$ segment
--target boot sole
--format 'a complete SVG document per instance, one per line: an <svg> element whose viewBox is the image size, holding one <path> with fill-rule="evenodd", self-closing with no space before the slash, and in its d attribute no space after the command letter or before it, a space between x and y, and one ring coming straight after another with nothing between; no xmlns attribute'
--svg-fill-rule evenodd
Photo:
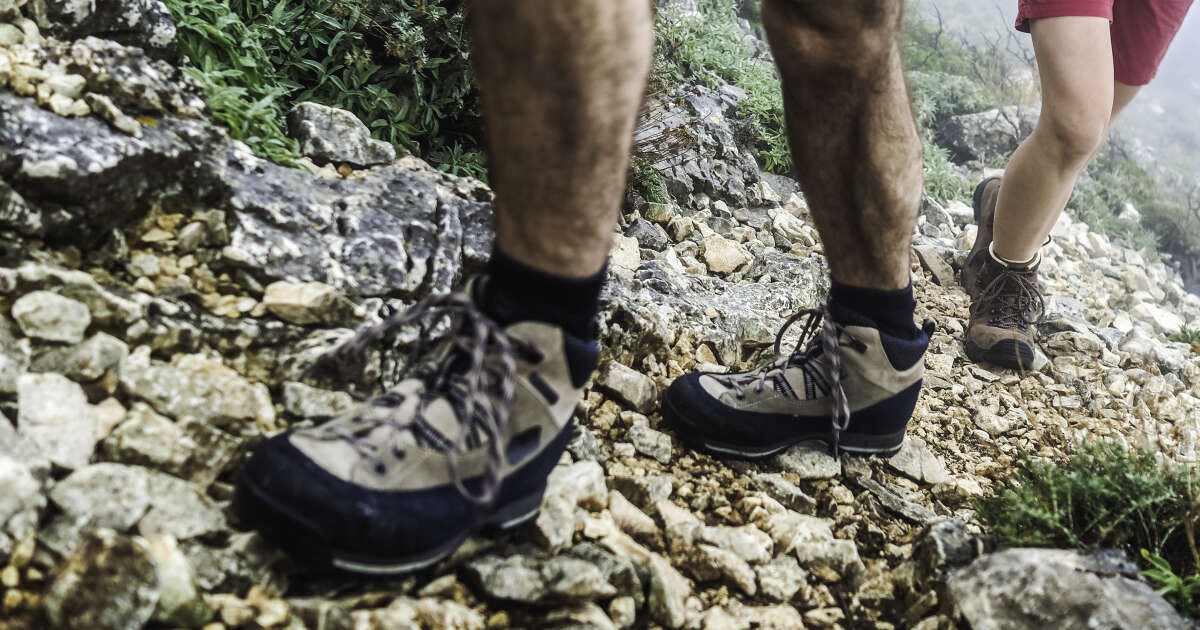
<svg viewBox="0 0 1200 630"><path fill-rule="evenodd" d="M330 570L372 576L392 576L414 572L432 566L449 556L471 535L486 529L512 530L533 519L539 512L545 487L520 499L497 506L475 525L440 546L418 554L399 556L366 556L329 545L305 526L304 522L280 506L249 479L241 479L234 497L233 507L243 523L261 532L268 539L284 548L290 556L298 560L311 570L317 571Z"/></svg>
<svg viewBox="0 0 1200 630"><path fill-rule="evenodd" d="M732 444L704 437L700 429L682 414L676 411L670 401L664 400L664 418L682 442L695 450L719 457L732 457L749 460L761 460L781 452L801 442L822 442L832 446L833 440L829 432L825 431L794 435L785 441L769 445L751 446ZM907 430L902 430L896 433L877 435L842 432L837 454L892 456L901 449Z"/></svg>
<svg viewBox="0 0 1200 630"><path fill-rule="evenodd" d="M1029 371L1033 369L1035 354L1032 346L1009 339L1005 339L986 349L966 340L964 345L967 356L974 362L985 362L1001 367L1018 370Z"/></svg>

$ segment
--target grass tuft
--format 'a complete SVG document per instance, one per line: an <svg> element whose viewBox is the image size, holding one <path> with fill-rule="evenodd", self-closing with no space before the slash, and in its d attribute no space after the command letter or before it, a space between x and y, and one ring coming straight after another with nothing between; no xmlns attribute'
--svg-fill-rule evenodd
<svg viewBox="0 0 1200 630"><path fill-rule="evenodd" d="M1194 618L1200 616L1197 582L1200 578L1200 557L1195 550L1194 529L1200 509L1191 468L1167 463L1149 449L1130 450L1114 442L1097 442L1083 446L1064 463L1025 459L1017 467L1012 478L1001 484L993 495L977 502L978 518L998 541L1005 545L1066 547L1081 549L1118 548L1145 560L1146 579L1183 613Z"/></svg>

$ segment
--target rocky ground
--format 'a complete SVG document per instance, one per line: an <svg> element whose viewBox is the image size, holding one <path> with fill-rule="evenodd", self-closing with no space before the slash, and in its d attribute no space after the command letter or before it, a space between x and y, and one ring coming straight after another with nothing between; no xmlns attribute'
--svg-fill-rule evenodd
<svg viewBox="0 0 1200 630"><path fill-rule="evenodd" d="M823 300L825 257L794 181L757 172L751 152L739 147L733 111L740 92L687 86L651 104L640 143L685 129L687 142L658 164L675 204L651 204L631 194L616 241L602 319L605 356L578 416L579 431L552 477L539 518L513 534L479 536L428 572L388 582L305 574L235 519L228 509L234 473L257 441L289 426L326 419L386 383L398 360L388 348L374 351L352 372L317 381L299 378L306 366L359 325L461 282L490 250L490 193L483 184L437 172L412 157L396 161L347 114L311 106L295 113L291 126L312 158L306 171L264 163L202 118L202 93L178 72L160 4L138 0L115 12L41 0L0 0L0 414L0 628L305 628L325 630L431 628L900 628L1187 627L1119 555L1028 550L992 551L970 508L1024 453L1059 459L1085 439L1155 444L1168 458L1193 460L1200 414L1200 354L1166 336L1200 317L1200 299L1183 291L1178 275L1064 217L1046 254L1043 278L1054 299L1039 330L1046 361L1026 375L969 363L960 344L969 304L955 277L973 237L969 207L926 200L917 229L913 273L921 317L936 321L926 383L904 450L891 459L834 458L818 446L803 445L757 465L689 453L660 423L658 393L689 369L742 369L764 359L785 316ZM969 147L1001 112L958 123Z"/></svg>

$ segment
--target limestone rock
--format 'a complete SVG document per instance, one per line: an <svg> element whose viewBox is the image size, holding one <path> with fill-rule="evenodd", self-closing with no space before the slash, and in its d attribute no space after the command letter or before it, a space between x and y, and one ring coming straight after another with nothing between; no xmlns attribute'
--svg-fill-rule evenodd
<svg viewBox="0 0 1200 630"><path fill-rule="evenodd" d="M347 163L359 166L370 166L390 163L396 159L395 148L389 143L371 138L369 129L352 112L312 102L297 104L288 117L289 134L300 143L301 152L319 164L334 163Z"/></svg>
<svg viewBox="0 0 1200 630"><path fill-rule="evenodd" d="M46 501L42 491L42 483L28 465L0 451L0 559L6 559L12 549L3 542L6 537L10 541L26 539L34 534L37 528L39 512L45 507Z"/></svg>
<svg viewBox="0 0 1200 630"><path fill-rule="evenodd" d="M663 524L663 528L671 551L675 553L683 553L690 549L700 537L703 524L690 512L664 499L656 502L654 506Z"/></svg>
<svg viewBox="0 0 1200 630"><path fill-rule="evenodd" d="M630 441L639 453L665 464L670 463L672 452L672 441L669 435L653 429L645 425L638 424L630 428L628 435Z"/></svg>
<svg viewBox="0 0 1200 630"><path fill-rule="evenodd" d="M79 385L58 374L26 374L18 378L18 431L38 448L41 454L57 465L70 469L81 468L87 464L98 440L95 424L85 394Z"/></svg>
<svg viewBox="0 0 1200 630"><path fill-rule="evenodd" d="M647 604L651 617L669 629L681 628L687 621L686 601L691 594L691 587L687 580L662 556L651 553L648 569L650 579L649 596Z"/></svg>
<svg viewBox="0 0 1200 630"><path fill-rule="evenodd" d="M820 445L808 444L799 444L776 456L770 460L773 465L785 471L796 474L800 479L812 480L829 479L841 474L841 466L837 459L832 456L827 449Z"/></svg>
<svg viewBox="0 0 1200 630"><path fill-rule="evenodd" d="M149 509L138 522L138 532L145 536L164 535L183 540L216 532L226 528L225 515L218 506L191 483L167 474L148 471L148 489L152 498Z"/></svg>
<svg viewBox="0 0 1200 630"><path fill-rule="evenodd" d="M608 493L603 469L596 461L584 461L565 466L556 467L549 476L547 483L546 496L562 496L571 506L578 505L590 509L602 509L607 505Z"/></svg>
<svg viewBox="0 0 1200 630"><path fill-rule="evenodd" d="M533 524L538 542L545 548L553 552L561 550L567 547L571 544L576 528L575 517L575 504L559 494L549 494L543 498L543 502Z"/></svg>
<svg viewBox="0 0 1200 630"><path fill-rule="evenodd" d="M569 602L583 602L604 599L615 595L616 589L604 579L604 575L594 565L579 559L563 556L557 556L543 560L527 556L516 555L507 557L487 556L470 561L467 566L468 573L488 596L528 604L545 605Z"/></svg>
<svg viewBox="0 0 1200 630"><path fill-rule="evenodd" d="M916 481L922 481L932 484L947 482L950 478L943 461L931 451L926 443L918 437L909 436L905 440L900 450L888 460L889 467Z"/></svg>
<svg viewBox="0 0 1200 630"><path fill-rule="evenodd" d="M1072 551L1045 549L1009 549L985 556L951 576L948 585L949 598L964 620L977 630L1026 629L1053 627L1065 630L1081 630L1104 627L1117 628L1156 628L1164 630L1183 629L1192 627L1149 586L1137 578L1137 567L1119 552L1096 552L1089 554Z"/></svg>
<svg viewBox="0 0 1200 630"><path fill-rule="evenodd" d="M172 365L153 363L147 365L128 360L122 366L120 382L125 392L150 404L156 411L179 421L195 420L223 427L244 428L245 423L256 423L264 428L274 425L274 408L265 387L247 381L234 371L213 360L200 356L178 356Z"/></svg>
<svg viewBox="0 0 1200 630"><path fill-rule="evenodd" d="M715 273L730 273L748 262L750 258L744 249L737 243L719 235L714 234L704 239L704 258L709 270Z"/></svg>
<svg viewBox="0 0 1200 630"><path fill-rule="evenodd" d="M138 47L157 58L171 60L179 56L175 40L176 29L170 13L165 4L158 0L96 0L84 2L65 0L32 0L30 4L33 16L40 26L54 36L66 39L75 39L92 35Z"/></svg>
<svg viewBox="0 0 1200 630"><path fill-rule="evenodd" d="M62 374L73 380L85 383L97 380L110 370L116 368L128 354L128 346L120 340L104 332L98 332L76 346L55 348L36 357L31 366L31 372L54 372Z"/></svg>
<svg viewBox="0 0 1200 630"><path fill-rule="evenodd" d="M147 540L149 555L154 561L158 578L159 596L152 619L157 622L169 625L190 628L200 627L212 617L213 612L201 596L195 585L189 561L171 537L154 536Z"/></svg>
<svg viewBox="0 0 1200 630"><path fill-rule="evenodd" d="M833 540L833 534L829 522L819 518L788 511L783 511L770 515L763 523L763 528L771 538L774 543L775 550L780 553L786 553L791 551L798 545L808 543L817 543Z"/></svg>
<svg viewBox="0 0 1200 630"><path fill-rule="evenodd" d="M767 561L773 556L773 542L771 537L754 525L747 525L738 527L722 526L704 527L700 532L700 539L717 547L733 553L740 558L752 564L759 564Z"/></svg>
<svg viewBox="0 0 1200 630"><path fill-rule="evenodd" d="M955 570L968 564L982 553L982 543L966 529L966 525L961 521L950 519L942 519L928 524L913 548L913 558L916 568L916 576L921 587L928 588L941 583Z"/></svg>
<svg viewBox="0 0 1200 630"><path fill-rule="evenodd" d="M1178 333L1184 324L1184 320L1177 315L1155 304L1144 302L1135 306L1130 310L1133 316L1153 326L1155 330L1161 334L1173 334Z"/></svg>
<svg viewBox="0 0 1200 630"><path fill-rule="evenodd" d="M91 323L91 315L87 306L79 302L48 291L36 291L23 296L13 303L12 314L24 334L30 337L51 341L70 343L82 342L84 333Z"/></svg>
<svg viewBox="0 0 1200 630"><path fill-rule="evenodd" d="M794 557L785 555L774 558L770 562L754 567L757 575L760 593L765 597L774 601L787 602L807 583L807 573L800 567L798 562Z"/></svg>
<svg viewBox="0 0 1200 630"><path fill-rule="evenodd" d="M109 463L98 463L79 469L55 486L50 495L51 500L68 516L88 518L95 526L112 529L122 532L128 531L142 518L151 505L149 475L146 470L138 467Z"/></svg>
<svg viewBox="0 0 1200 630"><path fill-rule="evenodd" d="M608 507L615 523L628 534L635 537L645 539L652 538L660 532L653 519L648 516L637 507L631 503L618 491L612 490L609 495Z"/></svg>
<svg viewBox="0 0 1200 630"><path fill-rule="evenodd" d="M313 324L331 324L346 320L352 312L352 306L341 293L331 286L318 282L296 282L278 281L267 286L262 302L269 312L289 322L302 325Z"/></svg>
<svg viewBox="0 0 1200 630"><path fill-rule="evenodd" d="M814 513L816 506L816 500L805 493L797 486L789 482L777 473L757 473L753 478L755 484L769 496L778 501L786 508L803 513Z"/></svg>
<svg viewBox="0 0 1200 630"><path fill-rule="evenodd" d="M648 413L652 411L658 400L658 393L653 381L641 373L615 361L611 361L604 366L597 378L597 385L609 391L625 404L642 413Z"/></svg>
<svg viewBox="0 0 1200 630"><path fill-rule="evenodd" d="M613 487L619 491L634 504L644 509L670 497L673 491L673 484L669 476L657 474L642 476L627 476L613 477L611 480Z"/></svg>
<svg viewBox="0 0 1200 630"><path fill-rule="evenodd" d="M836 539L819 542L809 542L797 544L794 549L799 564L817 577L828 583L834 583L846 579L855 580L863 574L866 570L853 541Z"/></svg>
<svg viewBox="0 0 1200 630"><path fill-rule="evenodd" d="M143 403L135 403L124 420L101 444L101 451L109 461L148 467L187 479L205 487L225 470L241 446L241 442L216 428L201 422L194 421L175 423L157 413Z"/></svg>
<svg viewBox="0 0 1200 630"><path fill-rule="evenodd" d="M952 159L956 162L985 161L989 158L1008 156L1033 129L1038 115L1037 107L1027 106L1010 106L977 113L954 116L942 122L935 131L938 144L950 150Z"/></svg>
<svg viewBox="0 0 1200 630"><path fill-rule="evenodd" d="M350 409L354 404L354 400L348 393L318 389L302 383L289 381L284 383L282 392L285 411L295 416L307 419L332 417Z"/></svg>
<svg viewBox="0 0 1200 630"><path fill-rule="evenodd" d="M109 530L98 530L87 537L73 556L66 562L44 597L43 604L47 617L55 628L85 628L97 630L140 630L153 616L160 593L157 569L148 545L143 539L120 536Z"/></svg>
<svg viewBox="0 0 1200 630"><path fill-rule="evenodd" d="M708 544L698 544L695 549L693 562L697 576L703 579L715 579L722 577L728 580L739 588L745 594L752 597L757 593L756 574L749 564L735 553Z"/></svg>

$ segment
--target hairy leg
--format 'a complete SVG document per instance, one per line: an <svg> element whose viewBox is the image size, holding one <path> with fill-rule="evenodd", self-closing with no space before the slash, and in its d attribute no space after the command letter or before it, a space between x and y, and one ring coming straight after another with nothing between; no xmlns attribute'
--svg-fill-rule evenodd
<svg viewBox="0 0 1200 630"><path fill-rule="evenodd" d="M1010 159L998 197L994 228L994 249L997 255L1008 260L1023 261L1031 259L1043 243L1068 201L1078 175L1103 141L1114 111L1125 105L1132 96L1127 90L1115 91L1113 76L1113 56L1108 22L1101 17L1063 17L1034 20L1031 28L1042 88L1042 110L1037 126Z"/></svg>
<svg viewBox="0 0 1200 630"><path fill-rule="evenodd" d="M646 0L484 0L470 4L474 58L481 86L490 158L490 181L496 193L495 220L498 247L509 256L535 269L563 276L584 277L601 269L608 253L624 187L635 122L644 91L652 53L651 4Z"/></svg>
<svg viewBox="0 0 1200 630"><path fill-rule="evenodd" d="M920 142L909 101L896 37L903 13L903 0L856 0L852 2L800 2L796 0L764 0L763 20L782 79L789 139L799 182L812 210L835 282L866 288L899 289L910 283L910 240L921 197L922 180Z"/></svg>

